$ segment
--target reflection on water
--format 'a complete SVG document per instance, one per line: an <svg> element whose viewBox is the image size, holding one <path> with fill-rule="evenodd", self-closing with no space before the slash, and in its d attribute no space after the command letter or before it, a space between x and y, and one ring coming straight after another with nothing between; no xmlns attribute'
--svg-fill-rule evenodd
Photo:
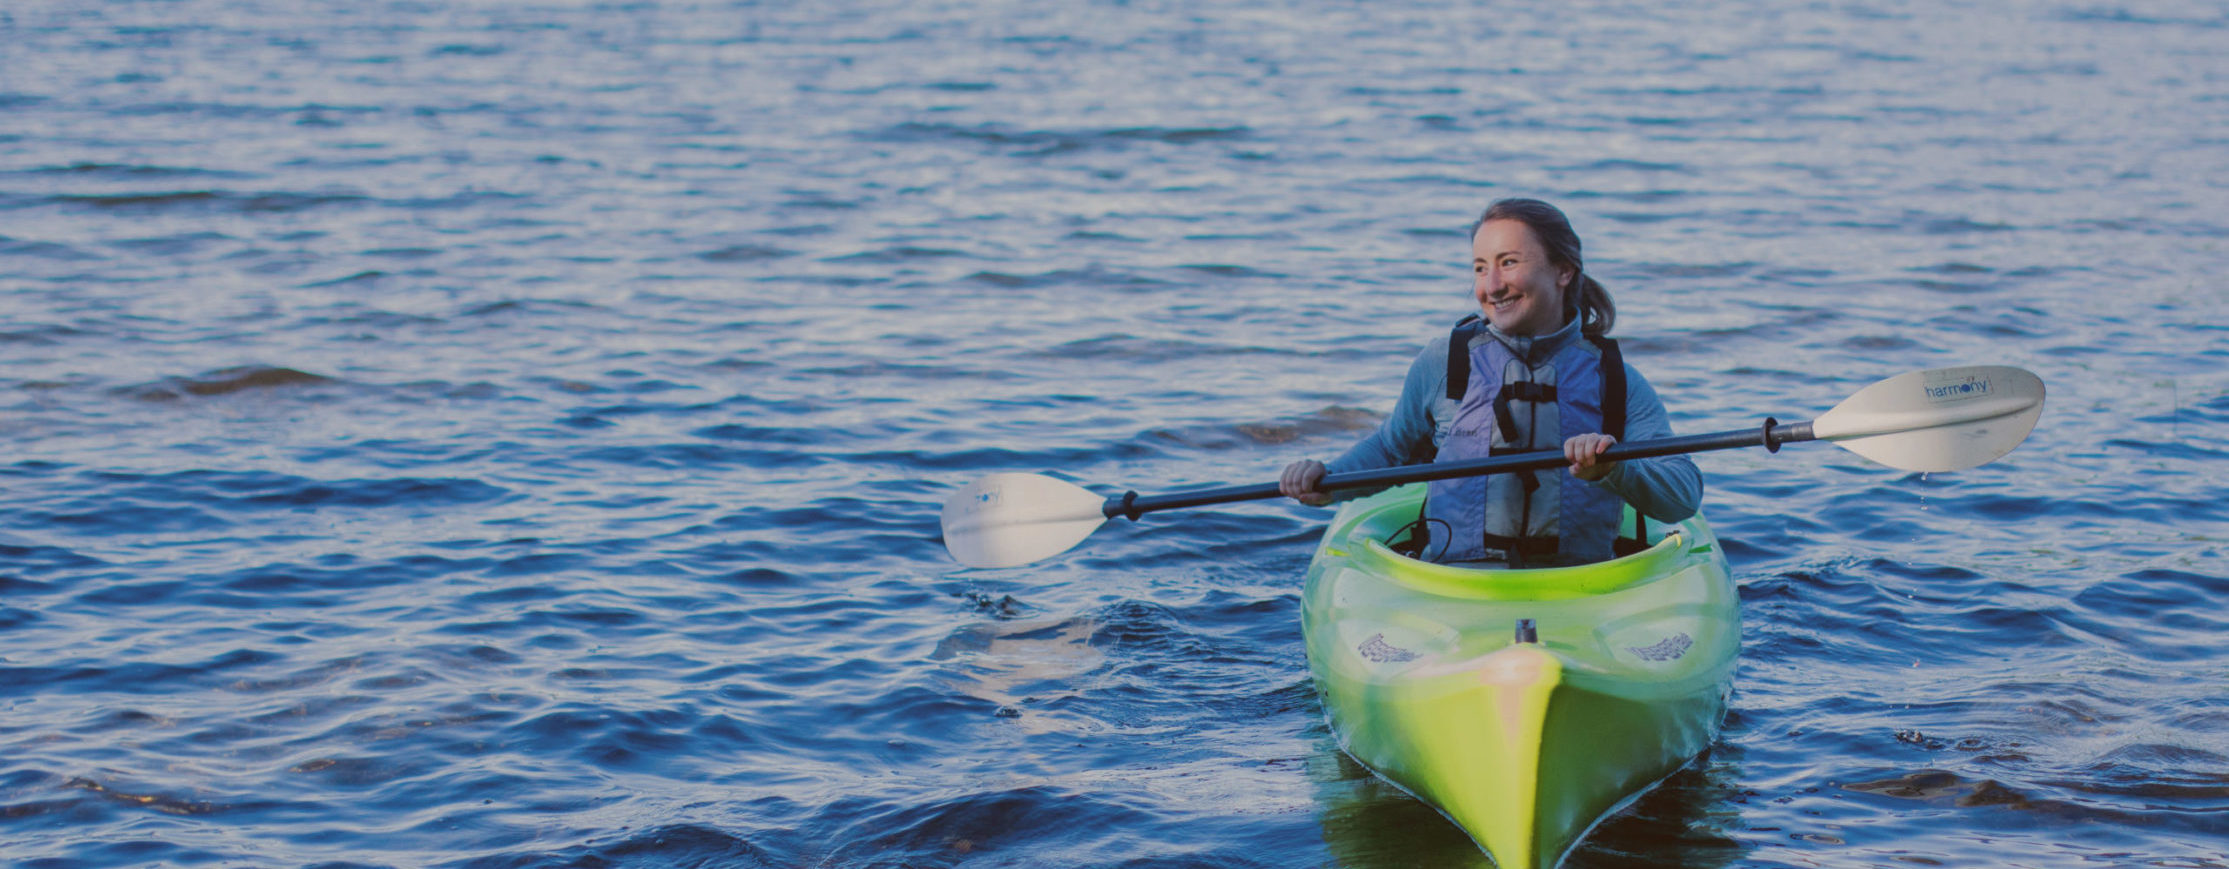
<svg viewBox="0 0 2229 869"><path fill-rule="evenodd" d="M1694 869L1739 865L1754 850L1732 834L1744 829L1741 808L1745 793L1737 786L1743 771L1738 763L1729 759L1739 752L1713 749L1598 826L1562 864L1569 869L1599 869L1643 865L1688 867Z"/></svg>
<svg viewBox="0 0 2229 869"><path fill-rule="evenodd" d="M1753 850L1729 834L1741 825L1738 765L1707 753L1601 823L1570 852L1562 865L1568 869L1596 869L1648 865L1703 869L1735 865ZM1310 758L1306 772L1316 788L1321 833L1333 856L1345 867L1492 867L1492 863L1466 832L1425 803L1377 777L1336 747L1326 728L1315 742L1320 751Z"/></svg>
<svg viewBox="0 0 2229 869"><path fill-rule="evenodd" d="M1466 833L1431 807L1380 778L1337 748L1336 743L1326 731L1314 743L1318 751L1308 759L1307 773L1316 790L1321 836L1341 866L1356 867L1492 867L1491 861Z"/></svg>
<svg viewBox="0 0 2229 869"><path fill-rule="evenodd" d="M1095 688L1086 676L1106 665L1107 656L1090 642L1099 625L1087 618L981 622L962 627L938 643L930 659L946 663L939 672L947 689L996 704L996 716L1010 720L1029 735L1057 731L1088 733L1106 728L1085 716L1049 708L1064 699L1084 696Z"/></svg>

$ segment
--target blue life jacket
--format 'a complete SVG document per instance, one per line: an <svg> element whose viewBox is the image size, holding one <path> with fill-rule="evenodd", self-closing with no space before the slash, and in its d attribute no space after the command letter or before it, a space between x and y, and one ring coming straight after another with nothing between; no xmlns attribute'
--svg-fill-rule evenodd
<svg viewBox="0 0 2229 869"><path fill-rule="evenodd" d="M1562 347L1538 366L1529 365L1498 340L1471 341L1486 325L1473 316L1456 325L1449 342L1447 398L1460 403L1451 429L1438 447L1433 461L1455 461L1507 453L1561 448L1564 441L1579 434L1602 432L1623 441L1627 406L1625 367L1616 341L1593 334ZM1423 553L1438 562L1501 560L1516 566L1530 560L1575 563L1608 560L1625 548L1615 545L1625 502L1605 488L1580 480L1563 467L1554 471L1467 477L1430 482L1422 519L1430 534ZM1532 414L1531 443L1513 443L1517 413ZM1553 410L1553 432L1539 417Z"/></svg>

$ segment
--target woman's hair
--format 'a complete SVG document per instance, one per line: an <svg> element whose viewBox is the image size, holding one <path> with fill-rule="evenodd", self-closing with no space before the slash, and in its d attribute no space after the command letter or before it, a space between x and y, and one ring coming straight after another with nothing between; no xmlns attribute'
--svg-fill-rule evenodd
<svg viewBox="0 0 2229 869"><path fill-rule="evenodd" d="M1564 214L1554 206L1536 199L1508 198L1493 202L1470 230L1473 238L1485 223L1497 220L1515 220L1525 224L1545 250L1553 267L1570 269L1574 275L1572 283L1563 287L1567 312L1582 317L1582 332L1592 335L1607 335L1615 323L1615 306L1607 290L1584 271L1580 240Z"/></svg>

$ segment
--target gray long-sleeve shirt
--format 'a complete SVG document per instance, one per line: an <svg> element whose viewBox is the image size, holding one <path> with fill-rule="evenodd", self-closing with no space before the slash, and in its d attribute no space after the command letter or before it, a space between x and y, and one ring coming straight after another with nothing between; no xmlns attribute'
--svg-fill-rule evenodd
<svg viewBox="0 0 2229 869"><path fill-rule="evenodd" d="M1448 336L1444 334L1434 339L1413 361L1392 414L1375 431L1326 465L1329 474L1394 466L1419 461L1446 441L1460 403L1446 398ZM1699 468L1685 455L1619 461L1603 479L1589 483L1564 474L1566 484L1601 486L1620 496L1640 513L1666 523L1684 520L1698 512L1703 489ZM1656 392L1638 371L1627 365L1627 442L1672 437L1668 416ZM1507 336L1490 327L1479 331L1472 342L1499 340L1521 359L1545 361L1572 341L1582 340L1576 318L1554 333L1535 337ZM1562 445L1552 432L1536 440L1524 415L1519 415L1515 443L1560 449ZM1535 516L1552 517L1557 514L1552 502L1536 506ZM1340 494L1349 497L1365 493L1349 491Z"/></svg>

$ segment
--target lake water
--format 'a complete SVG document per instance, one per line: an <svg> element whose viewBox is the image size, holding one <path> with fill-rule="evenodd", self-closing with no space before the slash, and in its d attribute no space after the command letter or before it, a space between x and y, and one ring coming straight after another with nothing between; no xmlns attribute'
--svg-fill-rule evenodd
<svg viewBox="0 0 2229 869"><path fill-rule="evenodd" d="M23 866L1461 866L1484 861L1459 831L1338 753L1310 683L1299 634L1298 580L1328 512L1280 502L1191 510L1111 525L1069 555L1027 569L967 571L944 556L937 509L952 490L992 471L1049 472L1111 492L1269 481L1288 460L1334 455L1384 415L1415 350L1467 310L1467 223L1494 197L1540 196L1568 210L1621 310L1617 333L1687 434L1814 416L1869 382L1916 368L1989 362L2033 369L2051 390L2038 430L2010 457L1962 474L1901 474L1822 444L1699 457L1745 602L1744 656L1723 737L1705 758L1595 833L1566 866L2229 866L2229 159L2229 14L2216 2L1382 3L127 2L16 1L0 10L0 862Z"/></svg>

